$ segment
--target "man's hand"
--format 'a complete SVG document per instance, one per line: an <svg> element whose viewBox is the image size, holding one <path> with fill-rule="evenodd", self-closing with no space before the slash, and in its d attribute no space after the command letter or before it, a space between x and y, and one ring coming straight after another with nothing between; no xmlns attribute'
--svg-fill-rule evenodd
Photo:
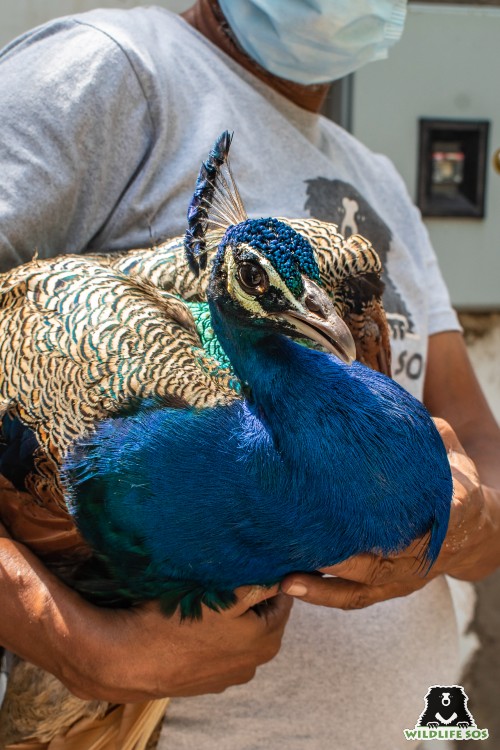
<svg viewBox="0 0 500 750"><path fill-rule="evenodd" d="M177 615L169 620L161 613L156 603L145 604L129 612L121 610L112 621L99 610L103 631L116 642L108 642L109 651L105 666L101 660L107 654L104 640L100 645L101 655L95 653L97 673L86 675L93 682L85 689L86 695L99 696L121 703L167 696L187 696L221 692L229 686L245 683L252 679L258 666L274 657L278 653L292 602L289 597L279 593L277 585L274 590L246 587L237 590L238 600L234 607L219 613L204 607L202 621L180 621ZM82 677L77 673L69 685L73 692L81 693L78 681ZM267 606L259 606L259 614L251 607L266 600Z"/></svg>
<svg viewBox="0 0 500 750"><path fill-rule="evenodd" d="M371 554L364 554L353 557L339 564L321 571L336 578L323 578L298 574L288 576L281 584L281 590L310 603L349 610L362 608L381 601L409 594L421 588L438 575L445 573L464 580L476 580L489 574L498 566L500 554L499 535L500 492L484 487L481 483L474 463L466 454L456 435L447 422L440 419L435 421L448 451L453 478L454 490L448 530L440 555L429 572L423 576L422 568L426 566L422 556L426 540L421 538L399 554L382 557Z"/></svg>
<svg viewBox="0 0 500 750"><path fill-rule="evenodd" d="M150 603L128 610L101 609L86 602L56 579L28 549L12 540L0 526L0 600L2 604L0 623L0 644L24 658L56 675L73 693L84 699L94 698L117 703L131 702L167 696L183 696L222 691L229 686L250 681L259 665L271 659L278 651L293 600L275 590L245 587L237 591L238 600L235 606L219 614L205 608L201 622L180 622L177 615L168 620L160 611L156 603ZM250 607L269 598L268 607L261 605L259 615Z"/></svg>

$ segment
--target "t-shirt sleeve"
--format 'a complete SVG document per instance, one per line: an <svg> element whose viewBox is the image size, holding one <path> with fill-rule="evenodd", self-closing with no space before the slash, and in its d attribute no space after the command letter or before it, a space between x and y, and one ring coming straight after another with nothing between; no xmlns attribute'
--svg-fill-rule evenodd
<svg viewBox="0 0 500 750"><path fill-rule="evenodd" d="M427 230L422 220L420 211L414 205L412 208L418 245L423 258L428 304L428 336L445 331L462 331L457 315L451 304L449 292L441 272L436 254L433 247Z"/></svg>
<svg viewBox="0 0 500 750"><path fill-rule="evenodd" d="M385 184L389 188L384 195L387 205L391 206L391 211L397 218L400 231L414 258L416 264L422 273L422 279L426 297L422 302L427 305L428 325L427 335L431 335L441 332L462 330L456 313L451 304L449 293L441 272L436 254L420 212L411 199L405 183L393 164L386 156L377 154L374 159L380 173L379 179L373 178L373 183L380 192Z"/></svg>
<svg viewBox="0 0 500 750"><path fill-rule="evenodd" d="M84 250L103 229L146 157L151 144L153 124L141 83L124 50L104 32L74 19L61 19L29 32L4 49L0 55L0 119L2 130L0 146L0 270L4 271L19 263L30 260L36 250L40 257Z"/></svg>

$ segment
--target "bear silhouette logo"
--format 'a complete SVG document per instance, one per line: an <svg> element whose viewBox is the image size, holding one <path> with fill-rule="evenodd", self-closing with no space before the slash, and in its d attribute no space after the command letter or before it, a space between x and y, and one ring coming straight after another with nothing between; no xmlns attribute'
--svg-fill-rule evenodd
<svg viewBox="0 0 500 750"><path fill-rule="evenodd" d="M462 686L457 685L447 686L440 686L436 685L430 687L425 697L425 708L418 720L416 727L444 728L453 727L463 728L476 726L474 719L467 706L468 698Z"/></svg>

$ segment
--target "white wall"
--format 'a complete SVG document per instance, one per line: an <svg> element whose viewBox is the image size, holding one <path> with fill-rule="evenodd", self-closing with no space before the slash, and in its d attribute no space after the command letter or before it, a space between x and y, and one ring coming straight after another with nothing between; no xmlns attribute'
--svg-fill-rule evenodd
<svg viewBox="0 0 500 750"><path fill-rule="evenodd" d="M500 8L469 5L431 4L411 3L408 9L407 21L402 39L390 52L387 60L366 66L356 73L354 83L353 124L354 134L375 151L387 154L401 173L411 196L415 199L417 174L418 117L444 117L456 119L486 119L491 121L487 170L487 211L485 219L427 219L426 223L454 304L459 308L486 312L482 314L464 316L462 320L470 355L478 377L496 417L500 422L500 316L488 313L500 308L500 175L493 167L492 158L494 151L500 147L500 100L497 95L500 66Z"/></svg>
<svg viewBox="0 0 500 750"><path fill-rule="evenodd" d="M141 0L0 0L0 47L23 32L56 17L83 12L98 7L117 7L126 8L138 5L149 5L154 4L165 7L175 12L181 12L193 4L195 0L153 0L141 2Z"/></svg>
<svg viewBox="0 0 500 750"><path fill-rule="evenodd" d="M448 118L462 120L489 120L491 124L487 158L486 195L486 217L482 219L429 218L426 223L455 305L470 309L500 309L500 212L500 175L493 166L493 154L500 146L500 99L497 93L500 68L500 7L467 6L435 3L427 4L411 3L409 7L406 26L401 40L389 53L388 59L364 67L355 74L353 124L355 135L372 149L389 155L404 178L411 196L415 197L417 176L418 118Z"/></svg>

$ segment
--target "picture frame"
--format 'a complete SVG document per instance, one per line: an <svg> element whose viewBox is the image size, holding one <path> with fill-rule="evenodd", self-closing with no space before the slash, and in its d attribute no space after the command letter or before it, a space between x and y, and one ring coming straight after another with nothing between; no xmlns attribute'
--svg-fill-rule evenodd
<svg viewBox="0 0 500 750"><path fill-rule="evenodd" d="M487 149L490 122L486 120L465 120L420 118L419 125L417 204L424 217L454 217L485 218L485 204Z"/></svg>

